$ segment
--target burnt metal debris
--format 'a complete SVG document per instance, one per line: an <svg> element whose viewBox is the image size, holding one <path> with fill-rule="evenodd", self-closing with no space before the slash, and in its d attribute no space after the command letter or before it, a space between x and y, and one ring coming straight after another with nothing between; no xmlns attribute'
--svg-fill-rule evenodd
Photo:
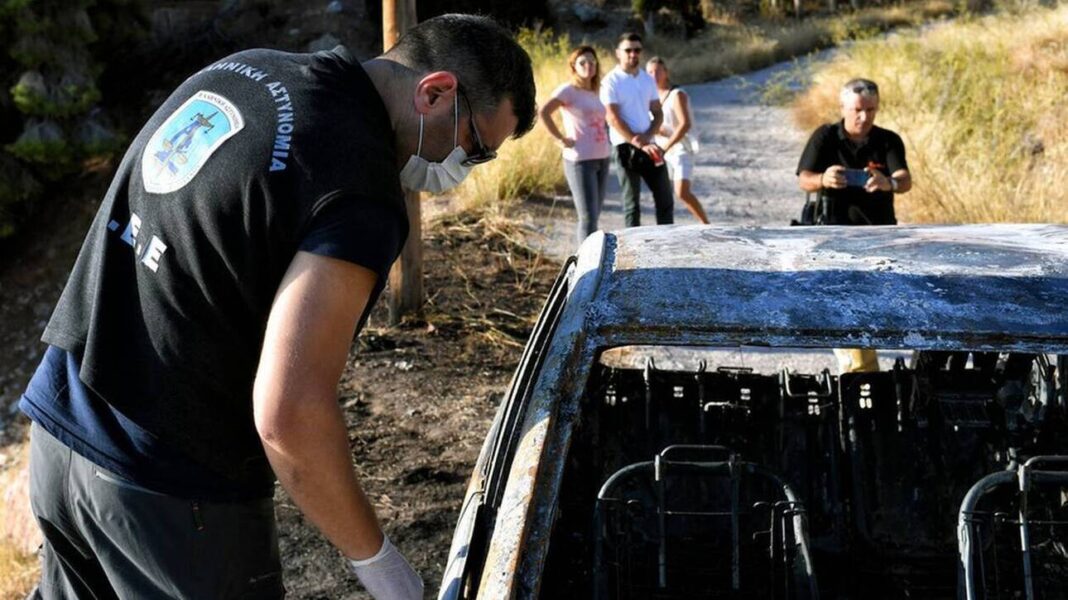
<svg viewBox="0 0 1068 600"><path fill-rule="evenodd" d="M892 598L1068 598L1068 377L1068 228L1049 226L969 226L769 229L700 227L642 228L591 237L561 277L549 300L481 455L454 541L440 598ZM754 369L700 349L804 349L834 347L903 349L890 368L870 373ZM657 347L696 347L691 363L658 367ZM607 351L624 350L628 364L603 360Z"/></svg>

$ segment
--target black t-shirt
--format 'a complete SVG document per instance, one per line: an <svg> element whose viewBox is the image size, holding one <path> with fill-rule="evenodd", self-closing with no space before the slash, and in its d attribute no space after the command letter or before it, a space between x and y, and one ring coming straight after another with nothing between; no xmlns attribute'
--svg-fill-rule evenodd
<svg viewBox="0 0 1068 600"><path fill-rule="evenodd" d="M282 276L298 249L362 264L379 275L369 307L377 298L409 231L388 112L368 76L343 47L330 52L295 54L253 49L222 59L185 80L150 119L126 153L87 236L69 280L42 339L80 358L80 378L99 397L158 440L242 488L269 489L273 479L252 420L252 388L269 310Z"/></svg>
<svg viewBox="0 0 1068 600"><path fill-rule="evenodd" d="M896 133L873 125L866 142L858 144L848 138L842 120L837 123L824 125L815 130L805 148L798 165L797 174L804 170L821 173L831 166L840 165L853 170L874 166L886 176L907 167L904 144ZM857 225L870 224L876 225L896 224L893 202L893 193L878 191L870 194L860 187L848 187L844 189L825 189L821 192L831 201L833 223Z"/></svg>

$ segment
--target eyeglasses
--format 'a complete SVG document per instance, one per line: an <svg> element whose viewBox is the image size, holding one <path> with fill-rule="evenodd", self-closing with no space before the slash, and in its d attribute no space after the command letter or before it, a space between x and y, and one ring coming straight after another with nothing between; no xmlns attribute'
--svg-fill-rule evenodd
<svg viewBox="0 0 1068 600"><path fill-rule="evenodd" d="M496 158L498 153L494 150L488 149L483 143L480 135L475 124L474 113L466 95L458 86L457 90L464 102L469 114L469 128L474 140L474 152L468 155L461 163L464 167L470 167L488 162Z"/></svg>
<svg viewBox="0 0 1068 600"><path fill-rule="evenodd" d="M636 48L632 47L630 48L626 48L622 49L625 53L629 54L633 53L640 54L643 50L643 48L639 47Z"/></svg>

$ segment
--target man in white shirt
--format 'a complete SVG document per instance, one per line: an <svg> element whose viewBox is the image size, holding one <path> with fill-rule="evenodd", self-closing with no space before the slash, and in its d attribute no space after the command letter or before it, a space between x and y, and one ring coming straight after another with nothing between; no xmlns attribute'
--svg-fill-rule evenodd
<svg viewBox="0 0 1068 600"><path fill-rule="evenodd" d="M663 157L663 151L654 143L654 136L662 123L663 115L655 82L640 66L643 39L636 33L628 32L621 35L616 47L617 67L607 74L601 84L600 98L606 109L606 120L610 127L610 140L614 147L613 154L623 193L624 222L627 227L640 225L640 180L644 180L653 194L657 224L673 224L673 197L670 179Z"/></svg>

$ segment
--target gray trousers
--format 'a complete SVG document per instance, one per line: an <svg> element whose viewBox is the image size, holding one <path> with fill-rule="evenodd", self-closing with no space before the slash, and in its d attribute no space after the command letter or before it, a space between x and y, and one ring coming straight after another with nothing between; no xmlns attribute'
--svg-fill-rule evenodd
<svg viewBox="0 0 1068 600"><path fill-rule="evenodd" d="M42 579L30 599L221 599L284 598L272 498L241 502L210 502L182 499L147 490L89 462L35 424L31 427L30 492L32 510L45 538L41 553Z"/></svg>
<svg viewBox="0 0 1068 600"><path fill-rule="evenodd" d="M609 160L605 158L579 161L564 160L564 172L573 197L578 219L576 232L578 244L582 243L588 235L598 230L598 223L605 196L607 178L609 169Z"/></svg>
<svg viewBox="0 0 1068 600"><path fill-rule="evenodd" d="M674 199L671 181L666 164L642 171L632 171L624 168L620 159L620 146L616 146L613 150L614 160L622 190L622 199L625 227L640 226L640 208L639 203L641 184L641 180L645 181L653 195L655 208L656 224L672 224L674 215Z"/></svg>

